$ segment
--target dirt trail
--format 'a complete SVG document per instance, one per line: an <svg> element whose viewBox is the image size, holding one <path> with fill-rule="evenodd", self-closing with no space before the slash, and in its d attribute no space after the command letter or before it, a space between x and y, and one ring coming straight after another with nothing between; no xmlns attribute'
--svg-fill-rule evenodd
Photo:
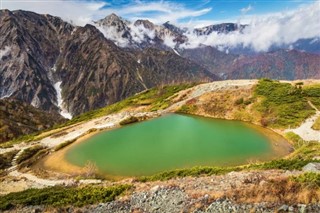
<svg viewBox="0 0 320 213"><path fill-rule="evenodd" d="M320 141L320 131L312 129L312 127L314 123L320 116L320 112L314 104L310 101L308 101L309 105L316 110L316 113L312 116L307 119L298 127L294 129L288 129L284 131L287 132L293 132L301 137L303 140L308 141Z"/></svg>

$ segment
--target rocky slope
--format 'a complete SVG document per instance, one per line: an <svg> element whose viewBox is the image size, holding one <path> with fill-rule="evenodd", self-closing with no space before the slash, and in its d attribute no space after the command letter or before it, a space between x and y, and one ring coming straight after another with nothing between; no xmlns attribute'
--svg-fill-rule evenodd
<svg viewBox="0 0 320 213"><path fill-rule="evenodd" d="M272 52L250 55L243 55L227 54L216 49L216 48L208 46L198 48L183 50L181 54L182 56L200 64L216 75L224 79L248 79L265 78L286 80L305 79L316 79L320 78L320 55L295 50L279 50Z"/></svg>
<svg viewBox="0 0 320 213"><path fill-rule="evenodd" d="M38 109L25 103L9 98L5 98L7 99L0 100L0 143L13 139L19 136L29 134L49 128L53 127L55 125L67 121L57 113L48 113Z"/></svg>
<svg viewBox="0 0 320 213"><path fill-rule="evenodd" d="M183 45L188 43L187 29L182 29L167 22L162 25L156 25L147 20L138 20L132 23L112 14L90 25L82 27L76 27L56 17L24 11L16 11L0 10L0 17L0 57L0 98L11 97L25 102L45 111L70 113L75 116L87 111L111 104L150 87L176 82L205 81L224 79L258 78L265 77L280 79L320 78L320 55L312 54L294 50L290 51L279 50L274 52L249 55L228 54L213 47L204 46L192 49L183 49ZM228 23L195 29L194 34L209 36L213 33L226 34L236 31L240 33L247 26Z"/></svg>
<svg viewBox="0 0 320 213"><path fill-rule="evenodd" d="M77 29L67 42L57 61L57 72L62 81L63 93L64 99L69 111L75 115L114 103L143 90L159 85L172 83L176 81L180 82L184 82L217 80L217 77L195 63L181 57L173 53L165 51L160 51L156 49L147 49L143 51L133 52L122 49L117 46L112 42L106 39L101 32L91 25L87 25Z"/></svg>
<svg viewBox="0 0 320 213"><path fill-rule="evenodd" d="M62 81L61 85L62 91L63 106L75 115L113 103L150 87L170 82L174 79L178 81L203 81L208 79L213 80L217 78L193 62L170 53L164 53L161 59L153 60L152 63L143 65L138 62L135 54L125 49L121 49L111 41L105 38L97 28L91 25L83 27L75 27L56 17L36 14L31 12L2 10L0 15L1 19L0 38L1 59L0 70L1 74L0 78L1 98L10 97L18 99L41 109L52 111L59 111L58 107L57 92L54 87L55 83ZM107 24L122 21L117 17L111 15L102 23ZM156 51L139 52L139 56L146 54L153 58L152 54L161 57ZM175 66L159 64L165 61L178 61ZM126 30L125 21L122 28L118 26L117 30ZM170 79L164 74L169 74ZM162 74L158 72L165 70Z"/></svg>
<svg viewBox="0 0 320 213"><path fill-rule="evenodd" d="M278 50L278 51L256 55L257 56L245 57L240 57L235 60L231 65L229 75L226 77L229 79L241 79L262 78L279 79L283 80L306 79L320 79L320 56L314 54L303 52L296 50Z"/></svg>
<svg viewBox="0 0 320 213"><path fill-rule="evenodd" d="M12 97L26 102L38 108L46 110L57 110L56 104L56 92L53 86L54 76L51 69L54 65L66 36L71 33L73 27L69 24L56 17L40 15L30 12L19 11L13 12L3 9L0 13L0 50L6 50L2 56L0 66L0 97Z"/></svg>

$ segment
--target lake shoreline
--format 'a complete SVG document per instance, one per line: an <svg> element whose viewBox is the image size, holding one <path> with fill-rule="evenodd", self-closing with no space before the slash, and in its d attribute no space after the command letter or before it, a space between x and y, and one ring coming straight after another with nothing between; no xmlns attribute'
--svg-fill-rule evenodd
<svg viewBox="0 0 320 213"><path fill-rule="evenodd" d="M87 141L87 139L93 136L102 132L113 130L120 128L122 128L118 126L107 130L103 130L84 135L78 139L70 145L58 151L47 156L41 160L37 163L36 167L55 172L61 172L68 175L73 176L80 176L86 174L86 169L83 167L77 166L67 161L65 156L68 151L75 146L79 144ZM261 127L257 125L247 122L237 121L242 123L250 128L254 129L264 135L268 140L271 145L273 150L277 155L271 159L277 159L282 158L291 153L292 147L290 143L281 135L269 129ZM133 176L126 176L124 177L98 173L98 175L111 180L117 180L135 177ZM269 160L260 160L258 161L253 158L246 163L235 166L242 166L249 165L253 163L268 161ZM187 116L211 119L215 120L215 119L197 115L191 115L187 114ZM161 117L170 115L170 113L166 113L159 116ZM217 120L230 121L234 120L222 119L216 119ZM226 166L220 166L223 167L228 167ZM269 138L272 137L272 140Z"/></svg>

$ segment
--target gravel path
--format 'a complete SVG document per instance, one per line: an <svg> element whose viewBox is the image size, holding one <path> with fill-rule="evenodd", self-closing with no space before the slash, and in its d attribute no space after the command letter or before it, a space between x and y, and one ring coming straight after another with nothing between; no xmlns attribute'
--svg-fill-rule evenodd
<svg viewBox="0 0 320 213"><path fill-rule="evenodd" d="M320 112L309 100L309 105L315 109L316 110L316 114L307 119L298 127L294 129L288 129L284 131L287 132L293 132L301 137L303 140L308 141L320 141L320 130L316 130L312 129L312 127L317 118L320 117Z"/></svg>

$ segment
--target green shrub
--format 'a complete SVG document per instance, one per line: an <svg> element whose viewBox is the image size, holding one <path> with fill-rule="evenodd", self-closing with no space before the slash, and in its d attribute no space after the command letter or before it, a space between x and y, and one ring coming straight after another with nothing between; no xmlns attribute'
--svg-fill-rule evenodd
<svg viewBox="0 0 320 213"><path fill-rule="evenodd" d="M291 177L291 181L292 179L293 181L301 183L305 185L317 185L315 186L320 187L320 173L307 172L309 173L305 173L298 176L295 176Z"/></svg>
<svg viewBox="0 0 320 213"><path fill-rule="evenodd" d="M317 161L310 159L300 159L296 158L294 159L284 159L274 160L260 164L254 165L250 165L249 168L254 169L272 169L291 170L300 170L306 165L311 162L317 162ZM320 160L319 161L320 163Z"/></svg>
<svg viewBox="0 0 320 213"><path fill-rule="evenodd" d="M63 124L54 128L66 126L80 122L107 115L113 113L117 112L131 106L142 106L149 105L152 111L167 108L171 102L168 98L180 91L189 88L196 85L195 83L188 83L190 84L170 85L159 87L152 88L148 90L142 92L123 100L108 106L82 114Z"/></svg>
<svg viewBox="0 0 320 213"><path fill-rule="evenodd" d="M308 104L308 98L315 94L309 91L308 95L302 90L300 86L296 87L288 83L281 83L277 81L263 79L260 80L255 89L255 95L261 98L262 101L255 108L262 113L263 117L262 121L264 126L270 126L278 128L278 127L282 128L295 127L301 124L304 120L310 116L315 112L313 108Z"/></svg>
<svg viewBox="0 0 320 213"><path fill-rule="evenodd" d="M181 113L190 114L194 113L197 109L197 106L195 105L190 105L186 104L182 106L175 112Z"/></svg>
<svg viewBox="0 0 320 213"><path fill-rule="evenodd" d="M235 101L234 105L235 104L236 105L240 105L244 103L244 101L243 97L239 98Z"/></svg>
<svg viewBox="0 0 320 213"><path fill-rule="evenodd" d="M54 151L57 151L71 144L77 140L77 138L70 140L68 140L58 145L54 148Z"/></svg>
<svg viewBox="0 0 320 213"><path fill-rule="evenodd" d="M8 210L18 206L23 206L44 205L47 207L61 207L70 205L74 206L79 207L86 205L104 202L108 202L113 200L124 192L130 189L132 187L129 185L119 185L115 186L106 188L102 187L85 187L81 188L69 187L53 187L41 189L29 189L21 192L11 193L7 195L0 197L0 210Z"/></svg>
<svg viewBox="0 0 320 213"><path fill-rule="evenodd" d="M292 132L289 132L285 133L285 138L292 142L295 149L298 149L299 148L306 143L300 136Z"/></svg>
<svg viewBox="0 0 320 213"><path fill-rule="evenodd" d="M1 154L0 155L0 169L4 169L8 168L12 166L12 164L11 164L14 157L19 151L17 150L13 150L13 151Z"/></svg>
<svg viewBox="0 0 320 213"><path fill-rule="evenodd" d="M218 175L225 174L232 171L237 171L241 170L240 167L193 167L195 168L181 169L169 171L164 172L150 176L146 176L137 178L137 180L142 182L153 181L162 180L160 181L168 180L173 178L190 176L194 176L196 177L204 175L206 176L211 175Z"/></svg>
<svg viewBox="0 0 320 213"><path fill-rule="evenodd" d="M316 130L320 130L320 117L318 117L312 127L312 129Z"/></svg>
<svg viewBox="0 0 320 213"><path fill-rule="evenodd" d="M19 164L24 161L27 160L36 154L41 150L45 148L44 147L39 145L35 146L33 146L26 149L22 152L16 160L18 164Z"/></svg>

